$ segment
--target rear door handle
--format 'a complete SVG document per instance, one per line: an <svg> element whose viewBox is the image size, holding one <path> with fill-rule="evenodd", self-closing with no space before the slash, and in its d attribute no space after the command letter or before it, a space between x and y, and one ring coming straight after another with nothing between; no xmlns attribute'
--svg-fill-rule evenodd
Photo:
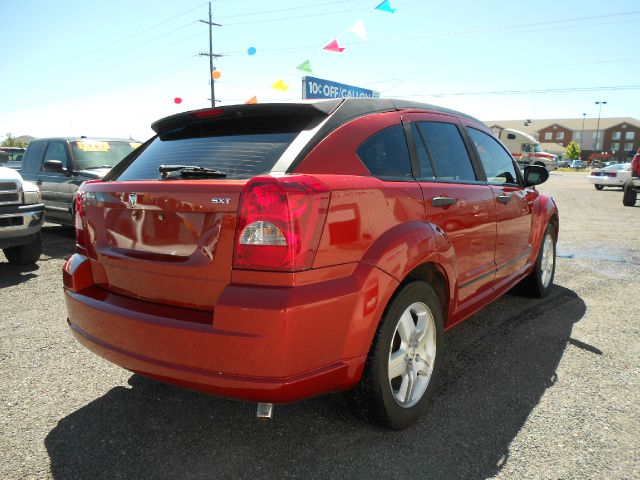
<svg viewBox="0 0 640 480"><path fill-rule="evenodd" d="M506 204L510 202L512 198L511 197L510 195L501 195L497 197L496 200L500 203Z"/></svg>
<svg viewBox="0 0 640 480"><path fill-rule="evenodd" d="M448 197L435 197L431 199L432 205L432 206L437 207L443 207L452 205L456 203L458 201L454 198Z"/></svg>

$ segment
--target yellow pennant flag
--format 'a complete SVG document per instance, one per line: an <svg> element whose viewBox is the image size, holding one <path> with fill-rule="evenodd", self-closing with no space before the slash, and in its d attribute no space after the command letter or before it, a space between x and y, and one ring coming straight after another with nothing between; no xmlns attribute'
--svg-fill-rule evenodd
<svg viewBox="0 0 640 480"><path fill-rule="evenodd" d="M288 90L289 86L289 85L284 84L283 80L281 79L270 86L275 89L280 90L284 92Z"/></svg>

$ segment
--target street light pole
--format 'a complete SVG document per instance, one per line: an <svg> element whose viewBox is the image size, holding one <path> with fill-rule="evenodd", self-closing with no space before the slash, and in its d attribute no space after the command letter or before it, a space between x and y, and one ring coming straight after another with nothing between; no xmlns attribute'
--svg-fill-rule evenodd
<svg viewBox="0 0 640 480"><path fill-rule="evenodd" d="M580 149L582 152L583 144L584 126L585 123L586 113L583 113L583 118L581 134L580 139Z"/></svg>
<svg viewBox="0 0 640 480"><path fill-rule="evenodd" d="M596 149L598 149L599 128L599 124L600 122L602 105L608 104L607 103L607 101L596 101L595 104L599 105L599 109L597 125L596 136L596 141L595 143L594 154Z"/></svg>

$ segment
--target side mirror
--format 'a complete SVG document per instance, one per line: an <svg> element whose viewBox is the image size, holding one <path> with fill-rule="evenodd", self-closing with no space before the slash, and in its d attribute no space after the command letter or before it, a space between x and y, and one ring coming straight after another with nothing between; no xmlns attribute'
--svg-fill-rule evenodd
<svg viewBox="0 0 640 480"><path fill-rule="evenodd" d="M549 177L549 173L547 169L543 166L539 165L527 165L524 170L524 179L526 187L535 186L544 183Z"/></svg>
<svg viewBox="0 0 640 480"><path fill-rule="evenodd" d="M65 168L62 161L60 160L48 160L44 162L43 167L43 171L61 173L67 173L67 168Z"/></svg>

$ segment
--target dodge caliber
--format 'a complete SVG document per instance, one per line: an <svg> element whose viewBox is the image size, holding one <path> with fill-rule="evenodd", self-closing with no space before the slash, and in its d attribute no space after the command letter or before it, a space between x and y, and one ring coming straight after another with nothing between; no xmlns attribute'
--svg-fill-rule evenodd
<svg viewBox="0 0 640 480"><path fill-rule="evenodd" d="M155 136L129 155L102 179L86 182L79 188L74 209L77 251L64 265L64 287L70 330L82 344L105 359L141 375L192 390L258 403L258 415L270 416L273 404L290 402L332 391L344 391L356 415L386 428L403 429L417 420L434 394L443 365L444 333L517 285L530 296L545 297L553 286L559 219L555 203L534 188L549 177L546 168L534 165L521 172L509 153L484 124L465 114L429 105L391 99L338 99L308 103L238 105L184 112L154 122Z"/></svg>

